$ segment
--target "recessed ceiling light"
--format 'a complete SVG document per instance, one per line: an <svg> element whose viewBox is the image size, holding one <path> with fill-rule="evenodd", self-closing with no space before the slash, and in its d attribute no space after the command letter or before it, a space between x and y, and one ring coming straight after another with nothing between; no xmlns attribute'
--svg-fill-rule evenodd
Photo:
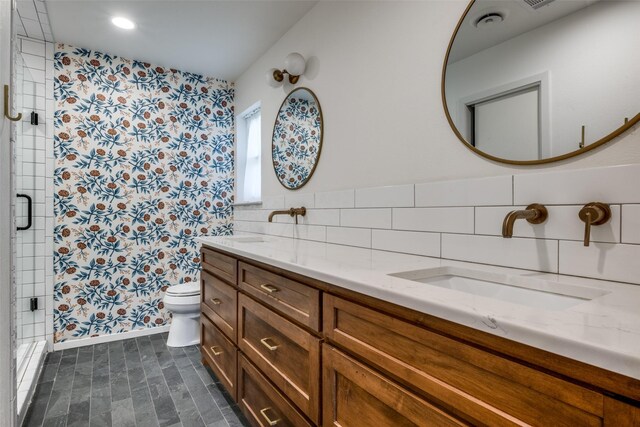
<svg viewBox="0 0 640 427"><path fill-rule="evenodd" d="M130 30L135 28L135 23L132 21L126 18L122 17L114 17L111 22L116 26L120 28Z"/></svg>

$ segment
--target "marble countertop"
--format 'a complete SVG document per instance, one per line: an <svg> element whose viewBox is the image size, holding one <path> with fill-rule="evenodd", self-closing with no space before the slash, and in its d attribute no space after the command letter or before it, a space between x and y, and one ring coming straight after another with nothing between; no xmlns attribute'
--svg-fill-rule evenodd
<svg viewBox="0 0 640 427"><path fill-rule="evenodd" d="M526 344L640 380L640 285L635 285L447 260L257 234L239 233L234 236L198 238L198 242L206 246L248 258L428 314L455 322L485 332ZM521 281L540 289L561 293L569 289L593 297L571 307L562 309L534 308L523 305L438 287L388 275L408 271L437 269L441 268L474 270L498 282L516 284Z"/></svg>

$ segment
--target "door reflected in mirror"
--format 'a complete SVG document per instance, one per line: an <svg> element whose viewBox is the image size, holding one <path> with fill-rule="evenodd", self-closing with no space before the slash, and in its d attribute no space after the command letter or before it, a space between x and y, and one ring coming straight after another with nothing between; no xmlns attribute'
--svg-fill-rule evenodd
<svg viewBox="0 0 640 427"><path fill-rule="evenodd" d="M475 0L469 6L452 39L445 64L443 87L443 99L448 118L457 136L468 146L478 153L491 159L516 164L543 163L570 157L603 144L624 132L640 120L640 59L634 52L640 43L640 0Z"/></svg>

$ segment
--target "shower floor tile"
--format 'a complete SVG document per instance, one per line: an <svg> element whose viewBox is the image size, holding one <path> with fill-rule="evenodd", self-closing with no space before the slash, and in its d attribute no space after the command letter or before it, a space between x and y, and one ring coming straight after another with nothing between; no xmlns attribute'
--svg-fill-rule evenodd
<svg viewBox="0 0 640 427"><path fill-rule="evenodd" d="M199 347L170 348L166 346L167 333L148 336L49 353L29 409L22 426L57 426L66 427L99 426L164 427L185 426L239 427L248 425L237 406L226 393L212 372L202 365Z"/></svg>

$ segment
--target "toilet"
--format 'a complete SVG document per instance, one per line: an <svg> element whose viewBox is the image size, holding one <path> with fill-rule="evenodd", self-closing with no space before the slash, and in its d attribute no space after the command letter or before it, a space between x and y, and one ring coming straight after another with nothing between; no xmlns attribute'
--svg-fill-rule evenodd
<svg viewBox="0 0 640 427"><path fill-rule="evenodd" d="M167 346L172 347L181 347L199 344L200 340L199 333L200 303L200 287L198 282L191 282L172 286L167 289L165 296L163 300L165 308L172 313L172 320L167 342Z"/></svg>

